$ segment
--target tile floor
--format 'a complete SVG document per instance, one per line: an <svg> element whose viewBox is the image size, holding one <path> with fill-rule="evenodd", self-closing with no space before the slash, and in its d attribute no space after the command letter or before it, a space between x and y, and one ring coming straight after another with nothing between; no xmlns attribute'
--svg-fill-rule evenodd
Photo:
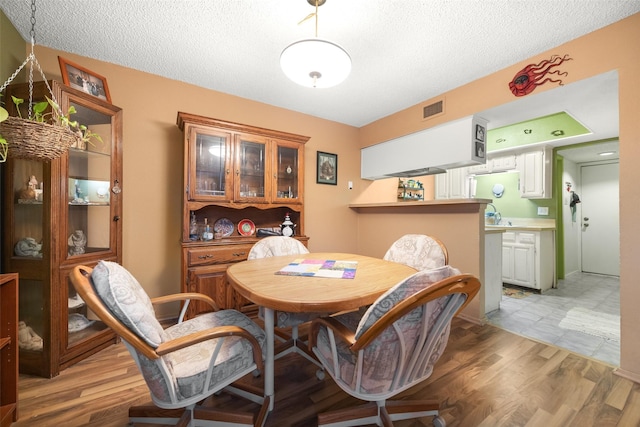
<svg viewBox="0 0 640 427"><path fill-rule="evenodd" d="M573 330L564 329L559 326L569 310L576 307L580 307L600 312L620 316L620 306L619 278L585 273L574 273L559 281L557 289L552 289L542 294L533 294L520 299L502 296L500 308L487 314L489 323L509 331L555 345L593 358L618 367L620 348L618 326L618 339L608 339Z"/></svg>

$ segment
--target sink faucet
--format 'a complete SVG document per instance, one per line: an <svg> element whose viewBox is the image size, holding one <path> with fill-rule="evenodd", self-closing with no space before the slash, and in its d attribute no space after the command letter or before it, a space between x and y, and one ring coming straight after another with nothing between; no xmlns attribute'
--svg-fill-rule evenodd
<svg viewBox="0 0 640 427"><path fill-rule="evenodd" d="M494 225L499 225L501 221L501 215L493 204L490 203L486 206L493 208L493 213L492 215L494 219Z"/></svg>

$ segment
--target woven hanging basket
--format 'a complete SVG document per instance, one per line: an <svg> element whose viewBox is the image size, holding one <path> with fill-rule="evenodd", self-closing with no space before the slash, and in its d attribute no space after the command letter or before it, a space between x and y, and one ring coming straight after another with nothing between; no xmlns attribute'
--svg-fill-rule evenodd
<svg viewBox="0 0 640 427"><path fill-rule="evenodd" d="M6 140L8 144L8 157L32 159L42 161L49 161L60 157L67 152L71 146L80 146L81 140L80 136L72 132L70 129L45 123L37 122L16 117L9 117L4 121L0 122L0 133Z"/></svg>

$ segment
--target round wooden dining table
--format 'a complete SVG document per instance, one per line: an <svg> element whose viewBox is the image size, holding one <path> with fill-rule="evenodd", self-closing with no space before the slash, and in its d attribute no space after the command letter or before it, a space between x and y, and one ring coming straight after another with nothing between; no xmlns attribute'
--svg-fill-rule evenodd
<svg viewBox="0 0 640 427"><path fill-rule="evenodd" d="M236 291L249 300L264 308L264 322L266 337L265 372L264 371L265 396L270 397L269 410L273 410L274 394L274 315L275 310L291 312L326 312L333 313L354 309L371 304L381 295L396 284L417 271L403 264L356 254L324 252L271 257L244 261L227 268L227 278ZM276 274L288 265L301 259L308 260L320 260L353 261L357 262L355 276L351 278Z"/></svg>

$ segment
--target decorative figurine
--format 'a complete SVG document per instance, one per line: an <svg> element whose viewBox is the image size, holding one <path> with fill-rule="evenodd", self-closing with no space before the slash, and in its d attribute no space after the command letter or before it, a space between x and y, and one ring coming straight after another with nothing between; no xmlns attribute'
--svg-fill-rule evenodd
<svg viewBox="0 0 640 427"><path fill-rule="evenodd" d="M29 326L23 321L19 321L18 326L18 342L19 348L30 350L42 350L43 346L43 341L41 337Z"/></svg>
<svg viewBox="0 0 640 427"><path fill-rule="evenodd" d="M38 186L38 182L35 175L31 175L26 187L26 188L20 191L19 196L20 199L36 199L37 197L36 190Z"/></svg>
<svg viewBox="0 0 640 427"><path fill-rule="evenodd" d="M85 197L87 196L83 196L83 191L78 180L76 180L74 186L74 197L72 200L73 203L78 204L83 204L88 203L88 198Z"/></svg>
<svg viewBox="0 0 640 427"><path fill-rule="evenodd" d="M17 242L14 248L14 254L18 256L41 258L43 256L41 252L42 248L42 244L37 242L34 238L30 237L25 237Z"/></svg>
<svg viewBox="0 0 640 427"><path fill-rule="evenodd" d="M95 323L95 320L89 320L83 315L79 313L71 313L68 317L68 332L77 332L85 329Z"/></svg>
<svg viewBox="0 0 640 427"><path fill-rule="evenodd" d="M288 213L287 213L284 221L281 225L281 231L283 236L285 236L290 237L294 235L295 228L296 226L290 219L290 217Z"/></svg>
<svg viewBox="0 0 640 427"><path fill-rule="evenodd" d="M87 241L86 235L84 234L83 230L76 230L68 237L68 244L69 250L68 252L69 256L78 255L84 254Z"/></svg>
<svg viewBox="0 0 640 427"><path fill-rule="evenodd" d="M68 308L70 309L74 309L80 307L82 307L85 303L83 299L81 298L79 294L76 294L76 295L72 297L68 297Z"/></svg>

